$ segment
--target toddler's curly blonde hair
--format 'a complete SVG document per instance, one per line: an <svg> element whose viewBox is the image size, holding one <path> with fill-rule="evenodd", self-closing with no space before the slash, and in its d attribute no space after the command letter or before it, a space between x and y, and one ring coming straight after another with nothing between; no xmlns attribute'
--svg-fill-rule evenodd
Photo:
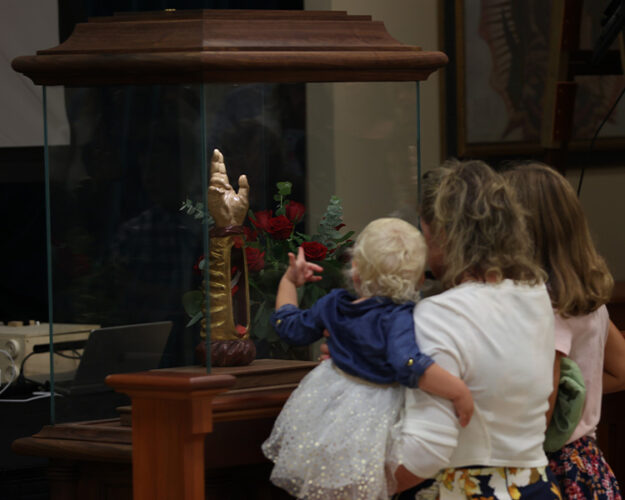
<svg viewBox="0 0 625 500"><path fill-rule="evenodd" d="M387 297L397 303L418 300L419 294L418 290L425 268L427 251L425 241L419 230L411 224L398 218L380 218L369 223L359 235L352 251L352 262L355 266L356 278L353 267L350 273L357 293L360 297L380 296Z"/></svg>

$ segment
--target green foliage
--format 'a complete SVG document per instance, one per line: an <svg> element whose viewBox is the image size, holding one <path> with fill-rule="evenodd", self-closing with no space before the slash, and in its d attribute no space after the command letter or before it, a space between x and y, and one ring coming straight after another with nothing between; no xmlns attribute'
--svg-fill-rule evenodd
<svg viewBox="0 0 625 500"><path fill-rule="evenodd" d="M194 202L188 198L183 202L179 211L183 211L192 216L197 220L206 221L210 229L215 224L214 220L210 214L204 208L203 203L199 202Z"/></svg>
<svg viewBox="0 0 625 500"><path fill-rule="evenodd" d="M185 311L191 319L186 326L188 327L193 325L202 319L203 313L202 314L203 293L199 290L192 290L184 293L182 299L182 304Z"/></svg>
<svg viewBox="0 0 625 500"><path fill-rule="evenodd" d="M323 244L330 249L336 249L341 243L345 243L355 232L351 231L342 236L338 228L342 225L343 217L343 210L340 200L337 196L333 195L330 200L325 212L318 226L318 233L312 237L313 241L317 241Z"/></svg>
<svg viewBox="0 0 625 500"><path fill-rule="evenodd" d="M292 183L288 181L282 181L284 182L279 182L275 185L277 186L279 195L283 196L287 196L291 194L292 187Z"/></svg>
<svg viewBox="0 0 625 500"><path fill-rule="evenodd" d="M276 215L285 215L286 211L286 199L291 193L292 187L292 183L287 181L279 182L276 184L278 189L278 193L273 196L274 201L278 201L278 205L276 211Z"/></svg>

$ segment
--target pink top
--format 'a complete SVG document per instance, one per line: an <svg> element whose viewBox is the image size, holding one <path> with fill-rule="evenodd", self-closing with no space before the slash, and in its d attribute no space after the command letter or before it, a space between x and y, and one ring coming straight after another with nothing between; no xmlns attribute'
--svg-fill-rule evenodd
<svg viewBox="0 0 625 500"><path fill-rule="evenodd" d="M595 311L584 316L564 318L556 313L555 328L555 345L557 350L577 363L583 375L586 387L586 401L580 422L574 431L567 444L585 436L595 437L596 427L600 418L602 395L602 380L605 344L608 335L609 315L606 306L604 305Z"/></svg>

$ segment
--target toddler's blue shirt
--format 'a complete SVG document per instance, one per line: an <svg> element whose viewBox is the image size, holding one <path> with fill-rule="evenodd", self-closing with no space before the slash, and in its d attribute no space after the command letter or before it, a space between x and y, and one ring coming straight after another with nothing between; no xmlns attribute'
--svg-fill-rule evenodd
<svg viewBox="0 0 625 500"><path fill-rule="evenodd" d="M357 299L344 289L335 289L320 299L309 309L302 309L290 304L283 306L273 313L271 321L278 334L284 341L293 345L307 345L321 338L325 328L330 332L328 343L333 362L345 372L375 383L386 384L396 382L416 389L420 375L434 362L430 357L420 352L416 342L413 316L414 302L398 304L385 297L373 297L357 303L352 302Z"/></svg>

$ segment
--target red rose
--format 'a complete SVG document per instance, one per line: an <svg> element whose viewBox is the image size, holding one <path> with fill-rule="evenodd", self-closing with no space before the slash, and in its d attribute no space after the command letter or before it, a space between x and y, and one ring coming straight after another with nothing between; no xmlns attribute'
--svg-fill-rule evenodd
<svg viewBox="0 0 625 500"><path fill-rule="evenodd" d="M243 229L245 236L245 240L249 242L252 242L257 241L257 232L250 228L244 225Z"/></svg>
<svg viewBox="0 0 625 500"><path fill-rule="evenodd" d="M282 216L273 217L268 220L266 230L274 239L279 240L284 240L288 238L291 234L293 230L293 224L287 217L282 215Z"/></svg>
<svg viewBox="0 0 625 500"><path fill-rule="evenodd" d="M310 242L303 242L301 245L304 251L305 256L307 260L322 261L326 256L328 251L327 247L318 242L312 241Z"/></svg>
<svg viewBox="0 0 625 500"><path fill-rule="evenodd" d="M233 244L234 248L242 248L244 244L243 238L239 236L234 236L233 239Z"/></svg>
<svg viewBox="0 0 625 500"><path fill-rule="evenodd" d="M293 201L289 201L286 207L286 217L294 223L298 223L303 218L305 211L305 206L301 203Z"/></svg>
<svg viewBox="0 0 625 500"><path fill-rule="evenodd" d="M259 271L263 269L265 264L264 260L265 252L253 247L246 247L245 249L248 269L251 271Z"/></svg>
<svg viewBox="0 0 625 500"><path fill-rule="evenodd" d="M339 230L346 225L344 223L340 223L342 224L337 225L334 229L338 231Z"/></svg>
<svg viewBox="0 0 625 500"><path fill-rule="evenodd" d="M258 229L268 231L268 223L272 216L272 210L265 210L259 211L254 213L255 220L252 220L252 224Z"/></svg>

